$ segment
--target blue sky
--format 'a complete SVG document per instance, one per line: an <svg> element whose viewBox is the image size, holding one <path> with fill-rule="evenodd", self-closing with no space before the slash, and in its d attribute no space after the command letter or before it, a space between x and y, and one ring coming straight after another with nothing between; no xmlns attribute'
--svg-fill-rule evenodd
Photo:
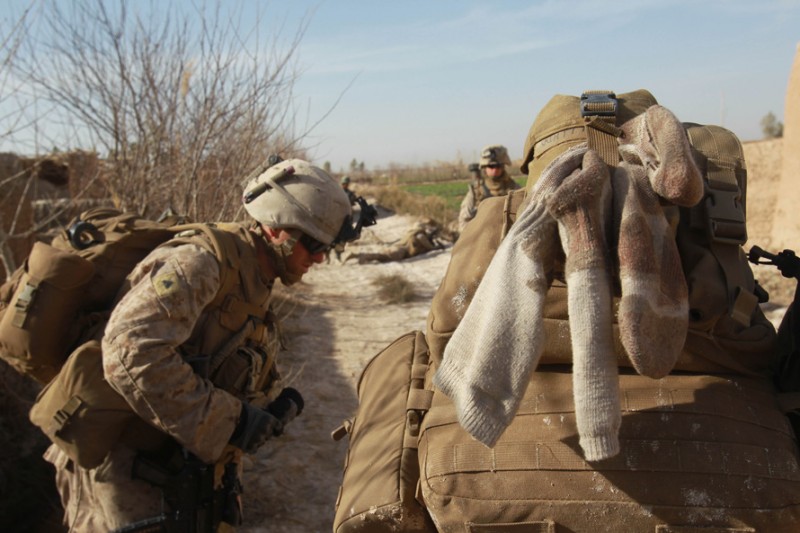
<svg viewBox="0 0 800 533"><path fill-rule="evenodd" d="M782 121L788 76L800 37L800 1L628 0L497 1L493 2L441 0L393 2L340 1L308 2L294 0L293 10L315 9L298 56L305 71L296 92L311 114L324 112L341 96L334 110L313 133L316 157L345 167L354 157L371 168L392 162L414 164L459 158L471 162L485 143L504 143L516 159L521 156L524 138L538 110L556 93L577 94L590 87L624 92L645 87L684 121L725 125L746 141L761 138L760 119L771 110Z"/></svg>
<svg viewBox="0 0 800 533"><path fill-rule="evenodd" d="M294 89L300 129L325 117L307 137L316 163L331 162L334 169L346 168L354 157L371 169L393 163L414 165L460 159L467 163L475 160L483 144L505 143L513 158L520 158L526 133L538 110L556 93L579 94L586 89L609 89L620 93L645 87L684 121L720 124L733 130L745 141L761 138L760 119L770 111L782 121L787 80L800 38L800 0L559 0L496 1L458 0L409 0L392 2L371 0L306 0L276 1L242 0L245 13L261 11L269 34L282 23L287 39L304 20L309 22L296 59L302 74ZM12 4L23 5L25 0L9 0Z"/></svg>

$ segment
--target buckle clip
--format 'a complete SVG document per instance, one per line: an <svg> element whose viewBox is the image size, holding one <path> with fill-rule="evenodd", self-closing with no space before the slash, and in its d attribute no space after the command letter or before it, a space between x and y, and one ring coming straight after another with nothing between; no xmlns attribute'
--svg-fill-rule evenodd
<svg viewBox="0 0 800 533"><path fill-rule="evenodd" d="M610 117L615 117L617 112L618 103L615 93L608 91L588 91L581 94L580 101L581 117L591 116Z"/></svg>
<svg viewBox="0 0 800 533"><path fill-rule="evenodd" d="M733 191L708 188L705 205L708 216L708 227L711 241L737 245L743 245L747 240L747 232L745 218L741 203L741 194L739 190Z"/></svg>

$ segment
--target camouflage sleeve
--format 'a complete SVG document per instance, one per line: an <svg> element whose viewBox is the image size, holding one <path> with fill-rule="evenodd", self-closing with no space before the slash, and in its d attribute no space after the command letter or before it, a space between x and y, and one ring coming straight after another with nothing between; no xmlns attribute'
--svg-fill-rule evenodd
<svg viewBox="0 0 800 533"><path fill-rule="evenodd" d="M140 417L169 434L203 461L214 462L220 456L232 433L240 413L241 404L236 398L197 375L178 351L178 347L188 339L204 309L214 298L220 286L220 271L215 255L191 244L170 248L158 248L138 265L131 275L131 289L114 309L107 325L102 343L104 372L109 384L122 395Z"/></svg>
<svg viewBox="0 0 800 533"><path fill-rule="evenodd" d="M471 185L461 204L458 220L458 225L459 231L463 230L466 223L475 217L477 207L473 190Z"/></svg>

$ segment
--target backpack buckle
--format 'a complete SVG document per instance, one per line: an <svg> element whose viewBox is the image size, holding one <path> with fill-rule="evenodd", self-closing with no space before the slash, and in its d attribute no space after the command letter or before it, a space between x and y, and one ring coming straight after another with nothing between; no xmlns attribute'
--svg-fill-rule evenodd
<svg viewBox="0 0 800 533"><path fill-rule="evenodd" d="M737 190L725 190L708 187L705 203L709 223L708 225L711 241L739 245L743 245L747 240L747 232L744 213L741 203L741 191Z"/></svg>
<svg viewBox="0 0 800 533"><path fill-rule="evenodd" d="M615 117L617 112L618 104L615 93L608 91L587 91L581 94L580 101L580 108L582 117L598 116L603 117Z"/></svg>
<svg viewBox="0 0 800 533"><path fill-rule="evenodd" d="M12 321L12 326L19 328L24 328L28 312L34 301L38 287L38 283L32 283L28 281L23 288L18 297L14 305L14 317Z"/></svg>

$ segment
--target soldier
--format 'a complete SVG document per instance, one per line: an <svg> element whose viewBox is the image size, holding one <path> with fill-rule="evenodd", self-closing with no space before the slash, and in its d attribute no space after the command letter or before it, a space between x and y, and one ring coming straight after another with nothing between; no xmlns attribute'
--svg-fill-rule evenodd
<svg viewBox="0 0 800 533"><path fill-rule="evenodd" d="M384 262L399 261L435 250L442 249L449 243L454 242L454 236L442 228L434 219L424 218L413 226L398 244L385 252L373 253L353 253L344 260L356 259L360 265L371 262Z"/></svg>
<svg viewBox="0 0 800 533"><path fill-rule="evenodd" d="M357 195L350 189L351 177L344 175L340 181L342 189L345 191L349 199L351 205L356 205L357 201Z"/></svg>
<svg viewBox="0 0 800 533"><path fill-rule="evenodd" d="M503 145L490 145L482 149L479 169L484 169L485 178L481 177L480 172L475 173L472 164L469 169L475 176L466 195L462 201L459 214L458 228L461 232L467 223L475 217L478 206L482 200L491 197L505 196L511 191L521 188L506 172L506 165L512 164L506 149Z"/></svg>
<svg viewBox="0 0 800 533"><path fill-rule="evenodd" d="M268 308L275 279L291 286L322 259L338 238L354 237L348 197L330 175L306 162L297 159L279 162L246 183L243 206L254 221L250 224L215 224L229 246L227 261L214 252L203 232L182 234L151 252L129 275L130 286L112 312L102 335L102 360L105 379L127 402L137 417L99 467L88 470L77 465L55 444L44 456L56 467L56 481L65 510L65 521L71 531L212 531L241 523L240 459L244 453L253 453L269 439L281 434L286 423L303 409L303 399L295 389L280 389L275 359L278 344ZM239 263L231 273L229 263Z"/></svg>

